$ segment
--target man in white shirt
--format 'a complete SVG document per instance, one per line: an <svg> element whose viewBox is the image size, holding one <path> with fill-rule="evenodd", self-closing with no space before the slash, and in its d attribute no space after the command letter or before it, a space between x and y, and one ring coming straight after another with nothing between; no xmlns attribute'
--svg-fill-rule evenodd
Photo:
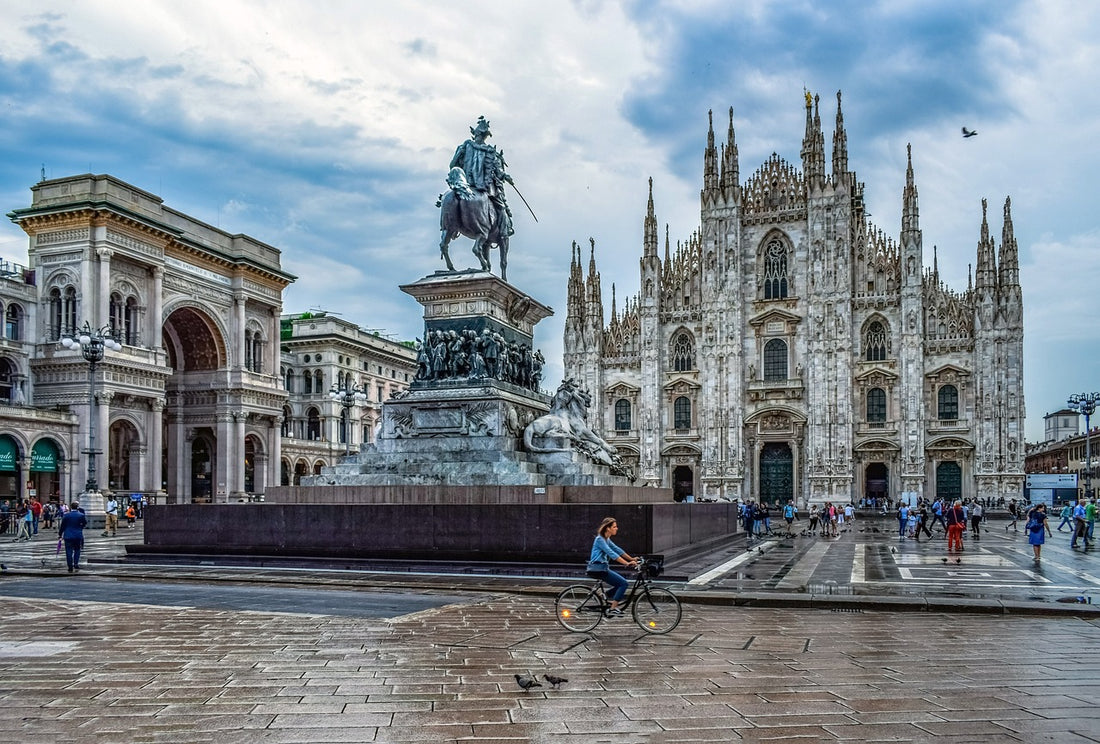
<svg viewBox="0 0 1100 744"><path fill-rule="evenodd" d="M102 534L103 536L116 535L118 520L118 504L113 495L108 497L105 510L106 514L106 521L105 528Z"/></svg>

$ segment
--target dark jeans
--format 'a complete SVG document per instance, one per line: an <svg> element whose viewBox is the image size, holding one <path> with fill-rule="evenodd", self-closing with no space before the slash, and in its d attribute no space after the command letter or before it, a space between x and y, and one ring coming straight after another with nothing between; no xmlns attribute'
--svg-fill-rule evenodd
<svg viewBox="0 0 1100 744"><path fill-rule="evenodd" d="M587 571L589 577L602 580L613 588L609 595L609 599L616 602L622 599L630 583L621 575L614 571L609 570L605 571Z"/></svg>
<svg viewBox="0 0 1100 744"><path fill-rule="evenodd" d="M67 567L74 568L78 567L80 556L84 542L82 538L65 538L64 543L66 555Z"/></svg>

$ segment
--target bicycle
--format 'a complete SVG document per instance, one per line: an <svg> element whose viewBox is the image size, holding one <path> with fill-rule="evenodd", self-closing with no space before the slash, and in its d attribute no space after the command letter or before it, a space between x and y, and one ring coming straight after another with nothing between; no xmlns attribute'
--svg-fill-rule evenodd
<svg viewBox="0 0 1100 744"><path fill-rule="evenodd" d="M638 558L637 575L628 593L620 603L619 609L625 613L629 606L634 622L644 631L651 634L666 634L677 627L682 617L682 607L677 597L669 590L651 585L651 580L663 571L663 555ZM555 601L555 611L558 622L566 629L572 632L587 632L593 629L606 617L610 606L602 580L596 579L591 583L570 585L560 592Z"/></svg>

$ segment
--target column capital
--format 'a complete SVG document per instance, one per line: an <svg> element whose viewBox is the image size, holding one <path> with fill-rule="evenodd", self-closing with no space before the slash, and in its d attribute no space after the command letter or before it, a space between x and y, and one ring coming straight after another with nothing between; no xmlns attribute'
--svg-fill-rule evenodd
<svg viewBox="0 0 1100 744"><path fill-rule="evenodd" d="M111 248L105 246L101 246L96 248L96 253L98 257L102 260L108 260L112 257L114 252Z"/></svg>

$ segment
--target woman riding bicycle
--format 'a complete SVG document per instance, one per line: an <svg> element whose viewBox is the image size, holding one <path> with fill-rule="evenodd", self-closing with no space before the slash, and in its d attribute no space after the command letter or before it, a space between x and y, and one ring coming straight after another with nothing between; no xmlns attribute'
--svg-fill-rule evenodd
<svg viewBox="0 0 1100 744"><path fill-rule="evenodd" d="M621 615L622 613L618 608L619 603L630 584L622 575L610 569L610 561L636 568L638 561L612 542L611 537L617 534L618 527L616 518L608 517L601 522L597 535L594 540L587 568L588 576L602 580L614 589L609 597L610 602L609 615Z"/></svg>

